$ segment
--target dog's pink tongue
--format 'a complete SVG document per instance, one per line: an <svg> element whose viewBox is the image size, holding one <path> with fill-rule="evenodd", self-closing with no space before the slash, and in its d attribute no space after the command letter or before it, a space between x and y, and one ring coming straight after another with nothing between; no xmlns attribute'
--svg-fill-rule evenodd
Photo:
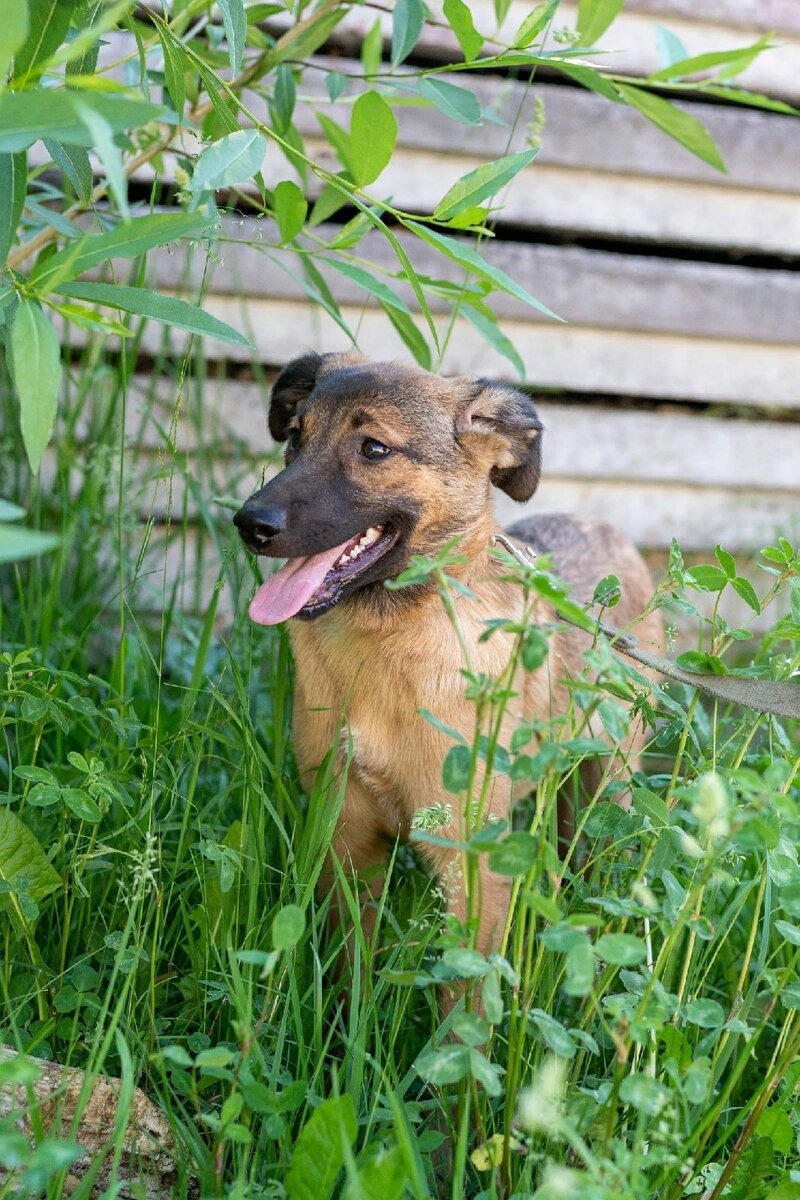
<svg viewBox="0 0 800 1200"><path fill-rule="evenodd" d="M277 624L295 615L309 600L321 584L331 568L348 546L348 542L310 557L291 559L276 573L267 579L258 590L250 605L249 616L256 623L263 625Z"/></svg>

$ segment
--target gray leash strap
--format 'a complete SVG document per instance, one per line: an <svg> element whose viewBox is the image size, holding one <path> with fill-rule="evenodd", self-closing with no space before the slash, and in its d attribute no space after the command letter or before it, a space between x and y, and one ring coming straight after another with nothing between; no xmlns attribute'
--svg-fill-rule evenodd
<svg viewBox="0 0 800 1200"><path fill-rule="evenodd" d="M737 676L689 672L682 669L671 659L642 650L633 634L622 632L602 621L597 621L597 628L610 642L613 648L667 678L694 688L726 703L734 703L756 710L800 721L800 683L782 682ZM491 542L500 545L525 567L535 566L535 552L529 547L521 548L503 534L495 534ZM583 627L563 616L558 619L578 628Z"/></svg>
<svg viewBox="0 0 800 1200"><path fill-rule="evenodd" d="M708 673L686 672L670 659L642 650L633 635L621 633L601 620L597 627L610 640L612 647L641 664L668 678L697 689L727 703L736 703L758 711L800 720L800 684L728 675L724 676Z"/></svg>

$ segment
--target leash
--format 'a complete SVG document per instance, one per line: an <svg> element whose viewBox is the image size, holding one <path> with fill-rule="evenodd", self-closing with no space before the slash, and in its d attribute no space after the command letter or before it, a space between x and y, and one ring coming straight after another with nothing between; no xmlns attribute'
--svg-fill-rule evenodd
<svg viewBox="0 0 800 1200"><path fill-rule="evenodd" d="M601 620L596 620L587 614L587 620L593 623L596 630L608 639L613 649L669 679L689 686L726 703L735 703L757 711L793 719L800 720L800 684L701 672L689 672L678 666L672 659L643 650L634 635L619 630ZM498 544L526 569L535 566L535 551L527 547L523 551L502 534L495 534L492 539L493 544ZM559 613L559 619L585 633L589 632L577 622Z"/></svg>

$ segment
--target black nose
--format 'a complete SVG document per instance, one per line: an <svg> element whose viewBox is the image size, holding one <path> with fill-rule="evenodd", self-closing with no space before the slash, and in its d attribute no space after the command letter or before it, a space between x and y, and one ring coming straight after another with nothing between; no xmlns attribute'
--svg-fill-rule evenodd
<svg viewBox="0 0 800 1200"><path fill-rule="evenodd" d="M265 508L260 506L251 508L246 505L237 512L234 518L234 523L244 540L255 549L264 549L272 540L286 529L286 513L281 509L274 506Z"/></svg>

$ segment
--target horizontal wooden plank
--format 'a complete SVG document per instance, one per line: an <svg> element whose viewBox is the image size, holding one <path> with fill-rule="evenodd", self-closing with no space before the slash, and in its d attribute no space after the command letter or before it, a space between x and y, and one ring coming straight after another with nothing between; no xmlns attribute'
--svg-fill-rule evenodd
<svg viewBox="0 0 800 1200"><path fill-rule="evenodd" d="M659 23L668 22L676 18L719 24L743 29L748 33L784 33L800 35L800 10L795 0L626 0L626 11L643 13Z"/></svg>
<svg viewBox="0 0 800 1200"><path fill-rule="evenodd" d="M537 406L545 427L544 448L545 477L597 481L685 484L700 487L719 487L748 494L797 489L800 458L800 425L756 420L726 419L667 408L656 412L537 399ZM199 447L211 448L224 460L247 455L260 463L283 452L269 437L266 426L270 384L234 380L187 380L181 389L174 381L139 375L131 381L126 407L126 435L129 442L156 452L164 448L166 431L174 425L174 442L179 453L190 454Z"/></svg>
<svg viewBox="0 0 800 1200"><path fill-rule="evenodd" d="M502 325L520 353L529 383L536 387L589 393L800 409L800 347L787 345L763 346L701 337L693 338L558 325L544 326L509 318ZM351 344L344 332L321 309L295 301L240 298L209 293L203 300L205 310L247 333L256 349L224 345L205 339L206 352L241 362L253 359L276 366L311 348L324 351L347 349ZM480 341L471 325L457 321L441 365L446 373L510 375L507 360ZM342 312L363 352L374 359L407 358L408 354L381 311L344 305ZM142 349L157 353L163 349L164 333L152 324L144 333ZM179 333L173 333L170 344L177 353L187 342Z"/></svg>
<svg viewBox="0 0 800 1200"><path fill-rule="evenodd" d="M485 242L481 250L486 259L521 282L568 323L592 327L699 336L753 342L796 344L800 327L800 273L760 269L575 248L498 240ZM204 285L215 293L290 300L304 299L296 255L283 249L268 253L268 245L278 240L273 224L249 218L223 222L223 241L208 261L204 253L184 246L149 257L150 284L170 288L179 277L191 291ZM394 251L386 239L376 232L366 235L356 253L389 282L413 309L416 305L411 288L389 278L399 267ZM420 275L461 282L461 270L418 239L401 233L400 242ZM497 292L491 302L499 316L551 323L550 319L510 295ZM356 284L316 260L338 302L356 304L363 302L364 294ZM325 241L340 231L334 226L320 226L317 232ZM430 305L439 312L444 305L431 294Z"/></svg>

